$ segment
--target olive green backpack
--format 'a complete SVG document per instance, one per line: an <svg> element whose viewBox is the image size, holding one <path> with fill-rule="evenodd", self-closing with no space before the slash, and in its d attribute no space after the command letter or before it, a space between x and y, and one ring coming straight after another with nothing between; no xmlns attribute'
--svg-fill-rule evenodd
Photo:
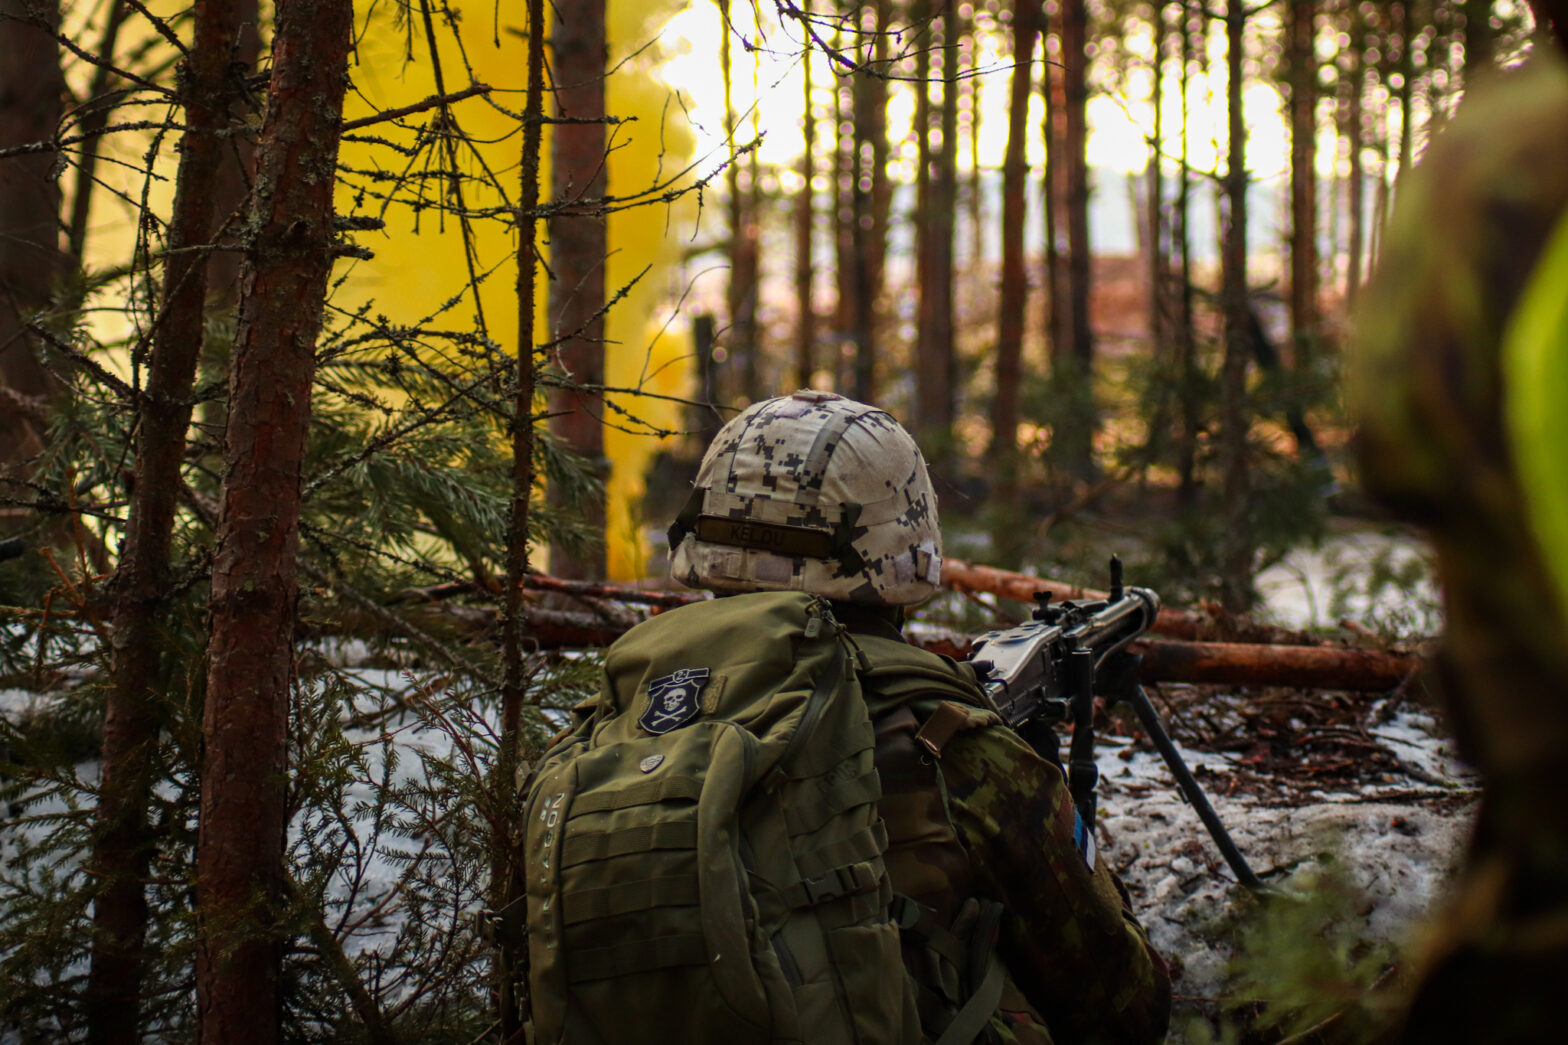
<svg viewBox="0 0 1568 1045"><path fill-rule="evenodd" d="M887 835L876 811L881 788L873 760L874 735L856 671L858 652L820 597L797 593L754 593L693 604L652 618L629 631L608 653L600 696L572 730L553 745L538 767L528 795L527 907L534 1042L576 1044L678 1040L692 1045L909 1043L922 1040L910 981L903 971L898 928L888 917L891 891L883 861Z"/></svg>

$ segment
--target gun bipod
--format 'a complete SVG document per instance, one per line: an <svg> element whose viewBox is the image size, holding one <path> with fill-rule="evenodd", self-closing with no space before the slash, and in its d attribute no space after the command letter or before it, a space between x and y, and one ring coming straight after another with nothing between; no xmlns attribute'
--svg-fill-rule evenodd
<svg viewBox="0 0 1568 1045"><path fill-rule="evenodd" d="M1119 653L1113 662L1102 666L1102 693L1113 700L1130 704L1171 772L1183 797L1194 809L1224 859L1242 885L1253 891L1265 889L1265 884L1251 869L1165 729L1156 710L1139 682L1141 658L1138 654Z"/></svg>

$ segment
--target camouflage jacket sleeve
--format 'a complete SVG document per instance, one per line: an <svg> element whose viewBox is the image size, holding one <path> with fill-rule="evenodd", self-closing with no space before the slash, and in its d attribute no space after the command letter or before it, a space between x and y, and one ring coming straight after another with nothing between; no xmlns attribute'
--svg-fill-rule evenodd
<svg viewBox="0 0 1568 1045"><path fill-rule="evenodd" d="M1013 979L1044 1018L1056 1042L1113 1042L1131 1044L1162 1041L1168 1023L1171 995L1168 967L1151 946L1131 911L1122 885L1097 855L1092 871L1074 840L1075 815L1063 773L1005 727L995 726L956 735L942 751L941 761L952 821L969 853L978 891L1001 900L1007 908L999 947Z"/></svg>

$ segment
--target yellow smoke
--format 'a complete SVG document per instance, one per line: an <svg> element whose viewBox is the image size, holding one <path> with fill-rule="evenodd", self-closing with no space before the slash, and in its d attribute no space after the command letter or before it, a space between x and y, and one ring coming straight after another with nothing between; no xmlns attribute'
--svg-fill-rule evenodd
<svg viewBox="0 0 1568 1045"><path fill-rule="evenodd" d="M456 298L459 303L429 325L450 328L481 318L489 337L510 351L517 351L515 234L503 219L473 221L467 243L458 222L437 210L399 204L384 209L376 195L398 185L397 196L438 202L450 191L440 151L426 150L411 168L397 167L395 150L363 138L374 136L408 147L416 140L413 132L380 123L343 142L342 164L361 173L339 188L339 212L385 217L384 233L355 236L377 256L337 270L346 279L334 300L349 310L366 304L396 325L424 321ZM612 296L648 269L606 316L606 384L674 396L686 390L689 371L685 326L665 328L679 277L679 236L691 226L683 217L684 202L626 209L610 215L606 292ZM473 80L493 87L494 106L481 97L461 101L450 110L469 140L458 147L464 205L470 212L505 206L519 191L520 124L500 108L520 112L524 106L526 47L520 5L504 5L499 26L487 5L452 25L435 20L436 54L446 92L461 91ZM608 192L620 196L648 188L661 168L666 179L686 165L694 140L668 87L656 77L647 45L665 19L684 5L684 0L609 0L607 112L630 121L614 128ZM412 14L365 2L346 120L414 103L438 93L436 73L418 4ZM609 427L604 438L612 469L608 482L608 569L613 580L641 577L646 555L638 511L646 466L661 444L654 436ZM616 396L626 413L656 429L679 428L679 408L668 400ZM545 272L540 268L536 340L550 339ZM434 109L403 121L432 133L437 126ZM482 281L476 294L466 290L471 269ZM641 427L612 412L606 417L622 427ZM489 170L493 186L478 180ZM543 156L548 165L548 127ZM548 197L548 170L541 181Z"/></svg>

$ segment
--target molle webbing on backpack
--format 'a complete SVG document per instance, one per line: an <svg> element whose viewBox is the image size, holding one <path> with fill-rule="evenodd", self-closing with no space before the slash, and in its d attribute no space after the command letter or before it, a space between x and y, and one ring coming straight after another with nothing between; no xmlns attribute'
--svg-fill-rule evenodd
<svg viewBox="0 0 1568 1045"><path fill-rule="evenodd" d="M598 860L630 853L663 849L694 849L697 841L696 823L692 822L669 822L625 828L613 834L604 833L574 836L564 843L560 865L564 868L591 860Z"/></svg>
<svg viewBox="0 0 1568 1045"><path fill-rule="evenodd" d="M638 1040L674 1027L691 1045L902 1045L919 1037L912 985L900 974L899 933L886 914L891 894L883 861L888 836L876 812L881 789L873 756L875 737L840 631L823 599L797 593L757 593L692 605L657 616L630 631L609 651L594 726L544 757L528 797L528 907L535 1041L579 1045Z"/></svg>

